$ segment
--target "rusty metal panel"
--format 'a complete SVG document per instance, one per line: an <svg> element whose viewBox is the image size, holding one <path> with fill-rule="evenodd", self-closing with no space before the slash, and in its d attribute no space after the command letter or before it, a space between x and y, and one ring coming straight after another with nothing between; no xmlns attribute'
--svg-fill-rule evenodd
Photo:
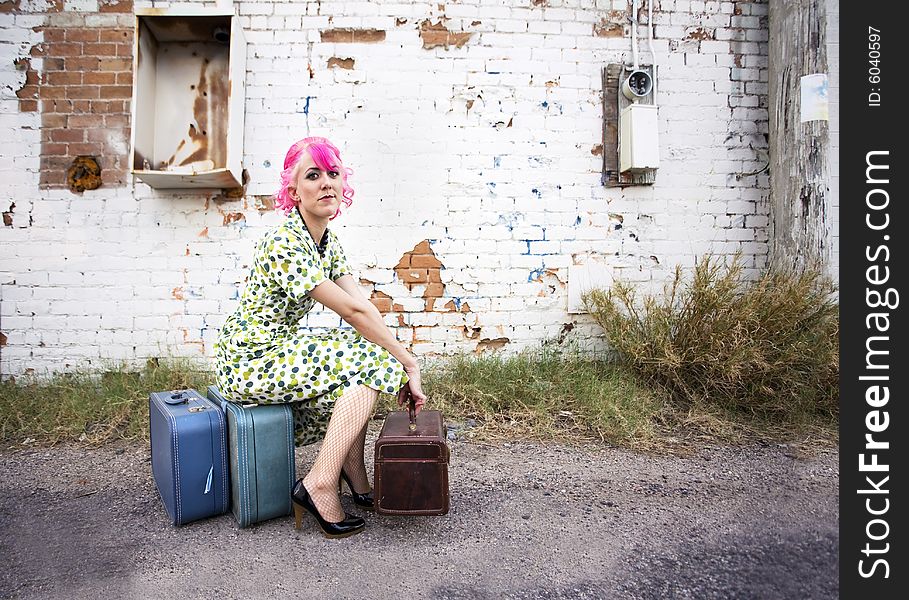
<svg viewBox="0 0 909 600"><path fill-rule="evenodd" d="M135 56L137 67L134 82L132 160L133 174L155 188L218 187L232 188L242 186L242 158L243 118L245 110L245 42L237 17L231 14L206 12L176 13L163 9L137 10Z"/></svg>

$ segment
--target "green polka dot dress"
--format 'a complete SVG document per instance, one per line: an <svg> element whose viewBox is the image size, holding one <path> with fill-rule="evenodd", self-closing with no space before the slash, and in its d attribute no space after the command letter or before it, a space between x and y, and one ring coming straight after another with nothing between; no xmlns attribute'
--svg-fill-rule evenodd
<svg viewBox="0 0 909 600"><path fill-rule="evenodd" d="M322 440L335 400L350 386L365 385L381 392L395 394L408 379L400 362L382 347L367 340L354 330L341 328L312 332L302 322L315 303L307 293L326 280L335 280L351 271L335 234L327 230L318 247L295 211L282 224L265 235L257 244L252 268L238 307L221 328L215 346L218 386L227 399L243 403L291 403L294 414L296 443L300 446Z"/></svg>

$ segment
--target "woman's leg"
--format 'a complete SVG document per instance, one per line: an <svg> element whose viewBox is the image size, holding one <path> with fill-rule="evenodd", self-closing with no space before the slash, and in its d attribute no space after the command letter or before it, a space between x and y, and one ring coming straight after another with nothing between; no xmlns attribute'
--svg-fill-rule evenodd
<svg viewBox="0 0 909 600"><path fill-rule="evenodd" d="M352 492L364 494L370 491L370 486L364 458L365 442L367 431L367 425L364 425L361 431L348 452L344 461L343 470L350 480L350 482L353 486Z"/></svg>
<svg viewBox="0 0 909 600"><path fill-rule="evenodd" d="M352 447L355 446L371 416L378 396L378 392L366 386L360 385L348 389L336 401L321 448L310 472L304 479L304 485L323 518L330 522L340 522L346 517L338 495L338 482L341 470ZM362 446L360 452L362 457Z"/></svg>

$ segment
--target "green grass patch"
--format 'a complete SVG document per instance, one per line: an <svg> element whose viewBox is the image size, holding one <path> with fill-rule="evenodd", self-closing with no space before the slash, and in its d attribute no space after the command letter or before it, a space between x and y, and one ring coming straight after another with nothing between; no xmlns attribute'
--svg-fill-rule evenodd
<svg viewBox="0 0 909 600"><path fill-rule="evenodd" d="M806 442L810 447L835 437L835 423L820 423L814 417L794 427L793 422L782 428L778 422L707 404L680 407L663 387L644 380L633 369L604 359L545 344L540 348L516 354L457 355L435 362L424 369L424 388L430 398L428 408L441 409L447 423L454 426L459 438L493 442L508 439L608 444L643 451L688 451L706 443L737 443L755 439ZM215 380L212 372L195 362L172 360L151 362L143 369L114 368L105 372L59 375L44 381L21 379L0 383L0 442L8 446L76 442L90 445L120 441L148 443L148 396L149 392L193 387L202 393ZM398 409L394 396L382 395L377 413Z"/></svg>
<svg viewBox="0 0 909 600"><path fill-rule="evenodd" d="M97 444L119 440L139 441L148 439L148 396L151 391L192 388L202 391L214 380L213 375L194 362L184 360L152 361L140 370L118 366L102 372L81 372L58 375L48 380L25 378L0 382L0 440L7 444L20 444L29 440L43 445L69 441Z"/></svg>

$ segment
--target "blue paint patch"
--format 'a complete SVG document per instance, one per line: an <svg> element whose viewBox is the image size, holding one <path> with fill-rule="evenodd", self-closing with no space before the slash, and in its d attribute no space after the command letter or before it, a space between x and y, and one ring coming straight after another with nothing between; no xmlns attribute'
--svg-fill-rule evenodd
<svg viewBox="0 0 909 600"><path fill-rule="evenodd" d="M549 105L548 101L543 101L541 104L542 107L547 108Z"/></svg>
<svg viewBox="0 0 909 600"><path fill-rule="evenodd" d="M534 188L530 191L537 197L535 198L540 199L541 197L541 193L538 189Z"/></svg>
<svg viewBox="0 0 909 600"><path fill-rule="evenodd" d="M544 242L547 238L546 237L546 229L545 227L540 229L542 229L543 237Z"/></svg>
<svg viewBox="0 0 909 600"><path fill-rule="evenodd" d="M494 162L494 167L497 168L501 166L501 156L495 156L493 160Z"/></svg>
<svg viewBox="0 0 909 600"><path fill-rule="evenodd" d="M265 168L269 168L271 166L271 162L269 160L265 160L263 163L263 165Z"/></svg>
<svg viewBox="0 0 909 600"><path fill-rule="evenodd" d="M531 271L528 278L528 282L538 281L542 280L543 272L544 274L544 268L536 269Z"/></svg>
<svg viewBox="0 0 909 600"><path fill-rule="evenodd" d="M527 251L521 254L527 255L531 255L531 249L530 245L532 240L528 240L524 239L526 240L520 240L527 244Z"/></svg>
<svg viewBox="0 0 909 600"><path fill-rule="evenodd" d="M309 112L311 96L307 96L305 102L304 108L303 109L303 113L307 115L309 114Z"/></svg>
<svg viewBox="0 0 909 600"><path fill-rule="evenodd" d="M460 310L462 302L462 299L459 297L454 297L453 299L454 305L455 303L456 310Z"/></svg>
<svg viewBox="0 0 909 600"><path fill-rule="evenodd" d="M575 226L577 226L581 225L582 221L582 219L580 215L578 215L575 222Z"/></svg>
<svg viewBox="0 0 909 600"><path fill-rule="evenodd" d="M494 75L499 75L500 73L501 72L493 71L486 71L487 74Z"/></svg>
<svg viewBox="0 0 909 600"><path fill-rule="evenodd" d="M487 182L487 187L489 191L492 195L495 195L495 189L496 185L495 182Z"/></svg>

